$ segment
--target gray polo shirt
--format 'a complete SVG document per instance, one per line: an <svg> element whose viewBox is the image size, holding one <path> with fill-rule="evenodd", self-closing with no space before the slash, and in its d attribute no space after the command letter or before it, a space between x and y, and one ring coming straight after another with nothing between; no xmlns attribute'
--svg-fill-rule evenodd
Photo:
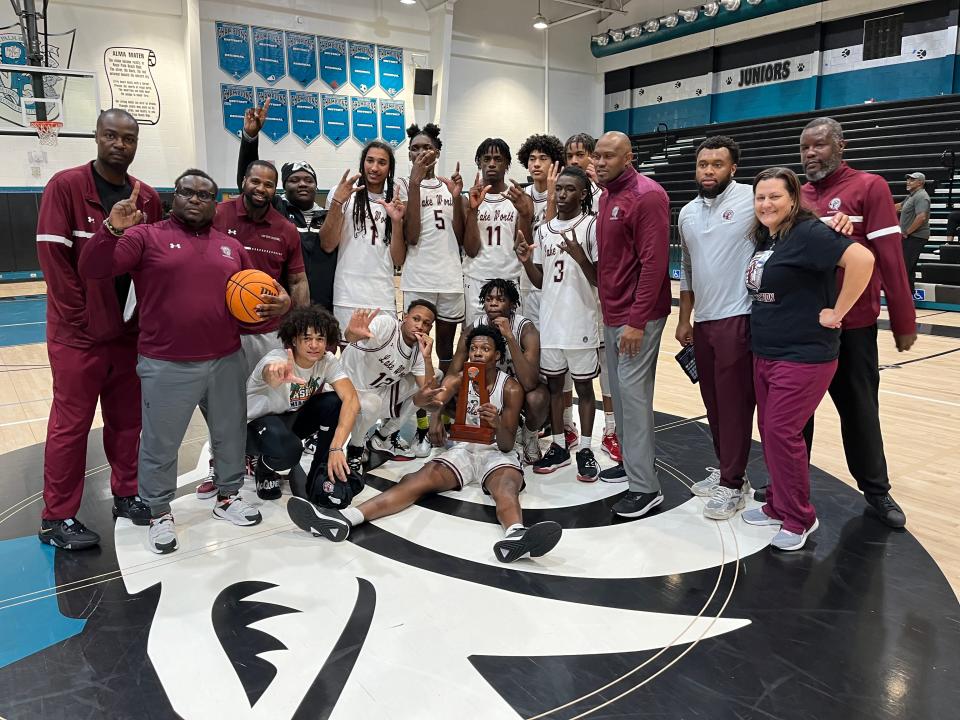
<svg viewBox="0 0 960 720"><path fill-rule="evenodd" d="M695 296L695 320L702 322L749 314L751 306L745 280L746 269L756 249L749 236L755 221L752 187L732 181L722 193L713 199L698 197L682 208L678 222L682 253L680 286L682 291L693 291Z"/></svg>
<svg viewBox="0 0 960 720"><path fill-rule="evenodd" d="M926 239L930 237L929 215L930 211L930 197L924 189L918 189L909 195L903 202L901 206L900 221L901 233L906 235L906 230L914 221L919 213L927 213L927 219L918 229L911 233L911 237Z"/></svg>

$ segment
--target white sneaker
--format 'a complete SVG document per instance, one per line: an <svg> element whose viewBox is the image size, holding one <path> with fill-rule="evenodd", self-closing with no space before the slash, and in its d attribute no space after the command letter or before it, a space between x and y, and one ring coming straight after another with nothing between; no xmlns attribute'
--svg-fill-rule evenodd
<svg viewBox="0 0 960 720"><path fill-rule="evenodd" d="M709 473L708 477L703 480L693 484L690 489L693 495L701 497L708 497L712 496L715 489L719 484L721 473L720 469L710 467L705 468Z"/></svg>
<svg viewBox="0 0 960 720"><path fill-rule="evenodd" d="M414 451L416 458L424 458L429 457L432 451L432 446L429 439L425 436L421 439L415 439L412 449Z"/></svg>
<svg viewBox="0 0 960 720"><path fill-rule="evenodd" d="M729 488L721 485L717 485L713 494L704 506L703 513L704 517L715 520L728 520L746 505L746 495L742 490Z"/></svg>
<svg viewBox="0 0 960 720"><path fill-rule="evenodd" d="M174 519L171 513L166 513L160 517L152 519L148 530L148 541L150 549L157 554L168 554L178 549L178 542L175 530Z"/></svg>
<svg viewBox="0 0 960 720"><path fill-rule="evenodd" d="M745 523L756 526L781 525L782 521L770 517L764 513L762 507L757 507L746 511L741 514L741 518Z"/></svg>
<svg viewBox="0 0 960 720"><path fill-rule="evenodd" d="M521 427L521 443L523 451L523 459L525 464L532 464L542 458L542 452L540 446L538 434L536 431L531 431L524 427Z"/></svg>
<svg viewBox="0 0 960 720"><path fill-rule="evenodd" d="M376 430L371 436L369 442L370 449L389 455L394 460L402 461L411 460L417 456L408 443L399 435L399 430L388 437L384 437Z"/></svg>
<svg viewBox="0 0 960 720"><path fill-rule="evenodd" d="M800 534L793 533L782 528L778 533L771 541L770 545L775 548L782 551L792 551L801 549L804 545L808 536L817 530L819 526L819 522L816 518L813 525L807 530Z"/></svg>
<svg viewBox="0 0 960 720"><path fill-rule="evenodd" d="M212 512L215 518L227 520L238 526L250 526L258 524L263 520L260 512L237 492L225 499L217 501Z"/></svg>

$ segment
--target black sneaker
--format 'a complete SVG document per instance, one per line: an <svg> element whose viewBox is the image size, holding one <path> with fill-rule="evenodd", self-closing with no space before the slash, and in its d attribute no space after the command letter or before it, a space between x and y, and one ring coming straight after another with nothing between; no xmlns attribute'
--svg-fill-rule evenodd
<svg viewBox="0 0 960 720"><path fill-rule="evenodd" d="M888 494L876 495L865 494L864 496L866 501L875 511L883 523L893 528L903 528L906 523L905 513L895 500Z"/></svg>
<svg viewBox="0 0 960 720"><path fill-rule="evenodd" d="M256 464L255 471L255 477L256 493L259 498L263 500L278 500L281 496L281 476L276 472L271 470L261 461Z"/></svg>
<svg viewBox="0 0 960 720"><path fill-rule="evenodd" d="M621 463L600 472L599 475L600 480L604 482L612 483L627 482L627 476L623 464Z"/></svg>
<svg viewBox="0 0 960 720"><path fill-rule="evenodd" d="M592 451L590 448L583 448L576 453L577 469L577 479L582 482L591 483L596 482L600 473L598 464Z"/></svg>
<svg viewBox="0 0 960 720"><path fill-rule="evenodd" d="M619 516L633 518L643 516L653 508L662 503L663 499L663 495L659 492L649 493L640 493L629 491L612 507L613 512Z"/></svg>
<svg viewBox="0 0 960 720"><path fill-rule="evenodd" d="M570 465L571 461L570 454L568 450L559 446L555 443L552 443L546 454L539 460L533 463L533 472L539 474L549 474L563 467Z"/></svg>
<svg viewBox="0 0 960 720"><path fill-rule="evenodd" d="M40 529L37 536L41 542L66 550L79 550L97 546L100 541L100 536L95 532L87 528L75 518L71 518L63 520L42 520Z"/></svg>
<svg viewBox="0 0 960 720"><path fill-rule="evenodd" d="M363 477L364 469L364 465L363 456L364 450L362 446L358 447L347 445L347 462L351 472Z"/></svg>
<svg viewBox="0 0 960 720"><path fill-rule="evenodd" d="M753 499L759 502L766 502L766 486L762 487L753 489Z"/></svg>
<svg viewBox="0 0 960 720"><path fill-rule="evenodd" d="M528 528L519 528L515 529L494 545L494 553L497 559L504 563L509 563L528 555L532 557L540 557L554 548L560 540L562 529L560 525L553 521L542 521Z"/></svg>
<svg viewBox="0 0 960 720"><path fill-rule="evenodd" d="M304 439L303 444L303 453L309 455L314 455L316 451L317 443L317 433L315 433Z"/></svg>
<svg viewBox="0 0 960 720"><path fill-rule="evenodd" d="M124 497L114 496L114 502L112 511L114 519L121 517L130 519L134 525L141 526L146 526L150 524L151 518L151 512L149 507L138 495Z"/></svg>
<svg viewBox="0 0 960 720"><path fill-rule="evenodd" d="M287 505L288 516L301 529L310 533L315 537L323 537L333 542L340 542L348 538L351 525L339 511L334 509L319 508L303 498L292 497Z"/></svg>

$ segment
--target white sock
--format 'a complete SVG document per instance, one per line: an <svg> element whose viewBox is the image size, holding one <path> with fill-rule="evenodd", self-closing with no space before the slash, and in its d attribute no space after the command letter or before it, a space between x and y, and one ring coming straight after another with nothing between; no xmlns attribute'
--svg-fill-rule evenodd
<svg viewBox="0 0 960 720"><path fill-rule="evenodd" d="M615 414L612 412L604 412L605 434L612 434L616 432Z"/></svg>
<svg viewBox="0 0 960 720"><path fill-rule="evenodd" d="M566 442L564 434L552 435L552 442L562 448L566 448Z"/></svg>
<svg viewBox="0 0 960 720"><path fill-rule="evenodd" d="M340 512L347 520L352 527L363 523L365 519L362 512L357 507L347 507Z"/></svg>
<svg viewBox="0 0 960 720"><path fill-rule="evenodd" d="M510 526L506 529L504 533L505 537L511 533L518 529L524 529L524 527L521 523L517 523Z"/></svg>
<svg viewBox="0 0 960 720"><path fill-rule="evenodd" d="M564 427L571 427L573 422L572 417L572 405L565 407L563 414L563 421Z"/></svg>
<svg viewBox="0 0 960 720"><path fill-rule="evenodd" d="M590 449L592 446L592 436L589 436L584 433L580 436L580 440L578 450L586 449Z"/></svg>

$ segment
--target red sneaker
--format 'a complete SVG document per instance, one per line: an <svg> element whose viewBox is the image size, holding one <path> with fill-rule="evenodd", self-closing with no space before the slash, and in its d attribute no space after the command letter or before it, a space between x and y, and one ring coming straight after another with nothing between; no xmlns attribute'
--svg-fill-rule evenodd
<svg viewBox="0 0 960 720"><path fill-rule="evenodd" d="M567 449L572 449L578 446L579 442L579 433L577 427L573 424L564 427L564 432Z"/></svg>
<svg viewBox="0 0 960 720"><path fill-rule="evenodd" d="M615 463L623 463L621 447L616 433L608 433L603 436L601 444L602 449Z"/></svg>
<svg viewBox="0 0 960 720"><path fill-rule="evenodd" d="M196 494L198 499L208 499L217 495L218 490L214 482L215 474L213 460L211 457L210 461L208 474L203 482L196 487Z"/></svg>

